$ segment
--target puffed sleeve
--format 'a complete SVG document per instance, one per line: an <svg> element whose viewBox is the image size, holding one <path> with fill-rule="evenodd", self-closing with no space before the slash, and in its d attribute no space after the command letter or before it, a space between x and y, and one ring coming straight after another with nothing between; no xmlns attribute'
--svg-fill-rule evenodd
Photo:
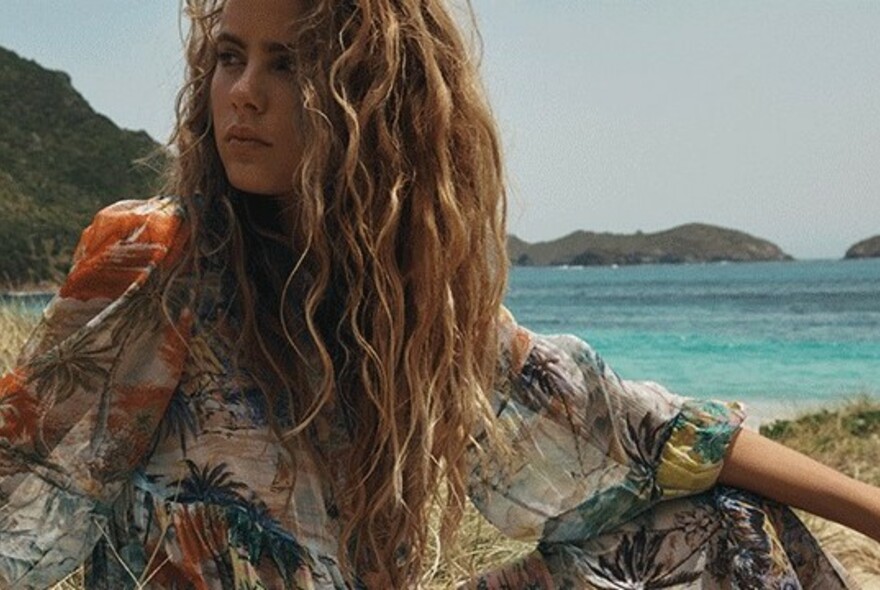
<svg viewBox="0 0 880 590"><path fill-rule="evenodd" d="M187 231L175 198L157 198L144 201L122 201L101 211L83 234L75 251L72 269L60 290L47 307L37 328L25 345L14 369L0 379L0 588L47 588L81 564L105 529L109 507L131 472L146 452L182 369L190 320L184 297L171 293L163 310L164 271L180 258Z"/></svg>
<svg viewBox="0 0 880 590"><path fill-rule="evenodd" d="M655 383L622 381L584 341L572 336L538 336L517 325L506 310L500 323L501 351L493 404L497 418L496 428L508 448L498 451L485 437L473 450L469 491L474 504L488 520L511 538L539 541L542 546L560 543L578 543L612 530L663 501L700 492L715 485L727 447L744 417L739 405L688 399L673 394ZM541 588L539 577L552 575L545 570L538 554L510 568L510 574Z"/></svg>

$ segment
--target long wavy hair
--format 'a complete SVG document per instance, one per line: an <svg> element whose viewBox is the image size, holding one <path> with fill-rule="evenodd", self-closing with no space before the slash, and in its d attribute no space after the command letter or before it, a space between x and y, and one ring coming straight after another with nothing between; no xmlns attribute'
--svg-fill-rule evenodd
<svg viewBox="0 0 880 590"><path fill-rule="evenodd" d="M194 236L189 259L219 255L231 270L241 328L235 354L245 362L267 369L271 383L264 388L273 408L281 395L293 417L293 427L284 427L276 415L272 423L289 449L305 443L332 482L341 525L340 554L344 569L371 587L415 586L424 568L431 508L442 500L440 536L444 543L452 538L462 515L467 473L466 455L476 433L493 430L487 391L492 385L497 354L496 322L506 281L505 194L498 134L467 43L442 0L308 0L291 50L296 65L293 83L302 107L294 114L304 149L291 185L297 197L288 203L276 203L268 216L253 205L268 198L243 195L230 186L214 144L209 95L215 64L214 38L224 0L186 0L192 23L187 41L187 81L178 99L178 122L171 142L177 153L168 189L182 197ZM347 428L348 444L327 450L316 433L316 418L331 413ZM223 218L223 232L211 231L211 215ZM346 466L344 477L329 470L330 462ZM274 229L264 221L268 217L283 219Z"/></svg>

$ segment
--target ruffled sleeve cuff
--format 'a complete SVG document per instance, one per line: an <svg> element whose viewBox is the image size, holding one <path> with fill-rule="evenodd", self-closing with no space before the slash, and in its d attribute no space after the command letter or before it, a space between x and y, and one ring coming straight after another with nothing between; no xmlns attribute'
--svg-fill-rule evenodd
<svg viewBox="0 0 880 590"><path fill-rule="evenodd" d="M673 498L703 491L713 486L718 479L728 447L745 418L744 408L740 403L726 402L689 400L683 403L673 423L670 435L663 448L655 477L664 498Z"/></svg>

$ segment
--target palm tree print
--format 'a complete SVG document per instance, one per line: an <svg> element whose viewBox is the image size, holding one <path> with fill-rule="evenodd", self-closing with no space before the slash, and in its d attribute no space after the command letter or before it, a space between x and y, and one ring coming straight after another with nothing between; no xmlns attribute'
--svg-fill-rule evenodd
<svg viewBox="0 0 880 590"><path fill-rule="evenodd" d="M597 565L588 562L588 567L597 578L593 581L601 587L624 590L642 590L668 588L695 580L700 577L701 572L687 572L680 574L671 574L675 567L667 563L660 555L666 536L664 532L650 532L641 526L633 535L623 535L613 554L599 556Z"/></svg>
<svg viewBox="0 0 880 590"><path fill-rule="evenodd" d="M125 334L131 332L131 325L139 325L142 331L155 332L161 329L167 321L162 303L163 293L163 279L158 273L153 272L146 276L138 289L129 291L121 302L120 308L116 311L126 319L117 323L111 338L115 341L125 338Z"/></svg>
<svg viewBox="0 0 880 590"><path fill-rule="evenodd" d="M51 400L46 400L50 405L62 402L69 398L77 387L91 388L107 379L108 373L107 364L116 346L112 341L102 345L95 345L96 334L86 329L75 334L32 360L27 367L30 383L39 394L51 396Z"/></svg>
<svg viewBox="0 0 880 590"><path fill-rule="evenodd" d="M662 491L656 480L656 467L660 462L661 455L672 428L671 424L656 421L651 415L644 415L636 427L632 418L627 416L625 421L627 433L622 442L631 466L631 480L638 485L640 489L648 491L647 496L650 500L656 500L662 495Z"/></svg>
<svg viewBox="0 0 880 590"><path fill-rule="evenodd" d="M523 389L528 395L523 396L521 402L533 411L550 410L558 409L557 403L564 398L572 398L571 384L559 370L560 359L551 356L544 351L535 348L530 353L519 375Z"/></svg>
<svg viewBox="0 0 880 590"><path fill-rule="evenodd" d="M187 396L179 386L170 399L159 429L158 439L165 439L172 436L178 437L184 458L187 453L186 441L188 435L195 439L198 435L198 422L194 412L188 401Z"/></svg>
<svg viewBox="0 0 880 590"><path fill-rule="evenodd" d="M565 374L560 358L537 346L532 349L519 375L520 391L519 401L531 410L547 415L550 419L567 425L572 435L578 461L576 465L582 465L584 453L582 443L587 431L585 416L583 412L583 397L590 394L575 389L572 379Z"/></svg>
<svg viewBox="0 0 880 590"><path fill-rule="evenodd" d="M178 490L170 500L183 504L195 503L223 507L227 532L227 540L230 547L242 549L251 563L257 565L265 556L270 559L289 588L292 584L295 574L302 566L313 564L308 550L299 543L292 534L285 530L282 524L272 516L267 506L254 495L248 500L241 495L241 491L247 489L246 484L232 480L227 464L221 463L212 467L207 465L200 468L192 461L186 460L189 474L171 485ZM220 556L222 563L218 563L218 568L225 569L227 558Z"/></svg>
<svg viewBox="0 0 880 590"><path fill-rule="evenodd" d="M225 505L245 502L239 491L248 488L243 482L232 480L227 464L223 462L213 467L206 465L200 469L193 461L186 459L186 464L189 470L189 474L172 484L173 489L177 490L171 499L176 502L183 503L203 502L213 504Z"/></svg>
<svg viewBox="0 0 880 590"><path fill-rule="evenodd" d="M229 542L231 546L244 548L251 564L258 564L265 555L270 559L285 582L285 586L291 586L296 572L305 565L312 566L312 560L308 550L299 543L294 536L283 528L282 524L271 515L265 504L255 498L251 501L228 506L226 510L226 518L229 531Z"/></svg>

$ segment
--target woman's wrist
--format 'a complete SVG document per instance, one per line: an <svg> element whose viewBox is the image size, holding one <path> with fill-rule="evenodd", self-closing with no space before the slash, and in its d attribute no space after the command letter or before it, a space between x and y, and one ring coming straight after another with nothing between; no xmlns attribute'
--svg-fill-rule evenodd
<svg viewBox="0 0 880 590"><path fill-rule="evenodd" d="M837 517L832 519L864 534L880 543L880 489L863 482L848 477L848 482L835 492L831 503L837 505L835 512Z"/></svg>
<svg viewBox="0 0 880 590"><path fill-rule="evenodd" d="M738 433L730 446L719 479L720 483L748 490L779 502L799 508L823 518L834 521L859 531L880 542L880 489L845 475L802 454L746 429Z"/></svg>

